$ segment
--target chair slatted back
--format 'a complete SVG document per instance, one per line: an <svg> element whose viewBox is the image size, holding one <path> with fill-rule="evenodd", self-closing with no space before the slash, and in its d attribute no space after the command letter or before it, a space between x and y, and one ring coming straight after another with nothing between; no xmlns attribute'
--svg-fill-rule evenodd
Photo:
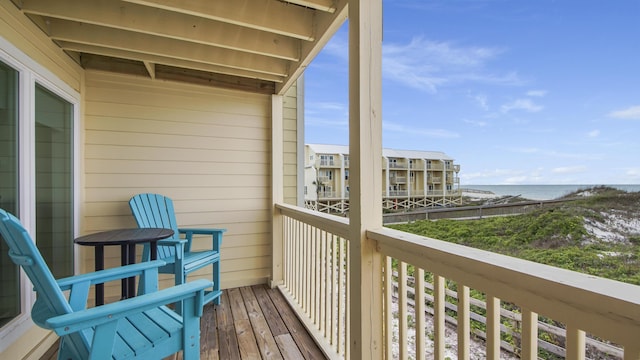
<svg viewBox="0 0 640 360"><path fill-rule="evenodd" d="M129 204L135 219L140 228L163 228L172 229L174 232L172 239L179 239L178 227L174 211L173 203L171 199L159 194L144 193L136 195L130 199ZM175 255L175 248L171 246L166 246L158 245L158 259L168 258ZM148 260L149 245L145 243L143 253L143 258Z"/></svg>
<svg viewBox="0 0 640 360"><path fill-rule="evenodd" d="M46 320L53 316L72 313L73 311L47 265L29 234L16 217L0 208L0 235L9 247L9 255L13 262L22 267L32 283L37 294L37 299L32 309L32 320L40 327L47 329ZM62 340L81 358L88 356L89 340L81 333L74 333Z"/></svg>

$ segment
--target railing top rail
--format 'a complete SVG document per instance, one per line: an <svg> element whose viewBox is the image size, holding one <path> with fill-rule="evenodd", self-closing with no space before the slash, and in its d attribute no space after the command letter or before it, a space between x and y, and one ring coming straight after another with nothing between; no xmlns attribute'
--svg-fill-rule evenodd
<svg viewBox="0 0 640 360"><path fill-rule="evenodd" d="M286 204L279 203L275 205L276 209L282 214L331 233L347 239L349 238L349 219L344 217L324 213Z"/></svg>
<svg viewBox="0 0 640 360"><path fill-rule="evenodd" d="M580 273L464 246L411 234L387 228L367 231L367 236L378 242L378 250L384 254L419 267L502 299L513 302L520 306L562 322L572 324L588 332L621 344L635 344L640 328L640 286L620 282Z"/></svg>

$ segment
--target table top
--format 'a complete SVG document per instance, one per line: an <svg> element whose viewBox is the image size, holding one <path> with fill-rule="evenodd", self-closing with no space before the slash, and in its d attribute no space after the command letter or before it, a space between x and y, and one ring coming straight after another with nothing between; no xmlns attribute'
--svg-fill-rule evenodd
<svg viewBox="0 0 640 360"><path fill-rule="evenodd" d="M120 245L141 243L148 242L153 242L170 237L174 234L174 231L170 229L158 228L133 228L129 229L121 229L111 230L90 234L76 238L74 241L76 244L96 246L99 245Z"/></svg>

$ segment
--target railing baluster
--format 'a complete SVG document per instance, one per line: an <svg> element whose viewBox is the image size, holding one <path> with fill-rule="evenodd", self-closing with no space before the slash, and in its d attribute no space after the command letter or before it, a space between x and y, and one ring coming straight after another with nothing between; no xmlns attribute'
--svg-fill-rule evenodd
<svg viewBox="0 0 640 360"><path fill-rule="evenodd" d="M339 282L338 241L337 236L332 236L332 282L331 280L332 288L332 304L331 308L332 314L332 343L337 352L340 353L339 340L340 338L338 329L340 320L338 309L339 307Z"/></svg>
<svg viewBox="0 0 640 360"><path fill-rule="evenodd" d="M345 304L346 292L344 279L345 277L344 270L344 260L345 256L344 247L344 240L341 236L339 239L339 253L338 270L339 274L338 291L338 336L339 340L338 342L339 354L345 354L349 352L345 348L345 321L346 317L345 308Z"/></svg>
<svg viewBox="0 0 640 360"><path fill-rule="evenodd" d="M459 283L458 282L457 287L458 304L457 307L457 317L458 325L457 323L458 343L458 359L470 359L470 322L469 299L469 288Z"/></svg>
<svg viewBox="0 0 640 360"><path fill-rule="evenodd" d="M398 290L398 306L399 328L399 341L400 359L408 359L408 330L407 317L408 313L407 292L407 263L399 261Z"/></svg>
<svg viewBox="0 0 640 360"><path fill-rule="evenodd" d="M328 324L327 314L326 310L328 301L327 296L328 287L327 280L328 279L327 274L329 268L327 252L327 233L324 231L322 231L321 241L320 258L320 294L319 298L321 299L320 304L320 329L324 337L327 338L328 336L328 331L327 322Z"/></svg>
<svg viewBox="0 0 640 360"><path fill-rule="evenodd" d="M385 332L386 344L385 342L386 359L393 359L392 345L393 343L393 326L392 295L393 291L392 278L392 258L385 255L384 281L385 281L384 295L385 317Z"/></svg>
<svg viewBox="0 0 640 360"><path fill-rule="evenodd" d="M341 238L344 242L345 254L344 262L347 276L345 276L345 286L346 290L345 303L345 316L344 320L345 324L345 358L348 359L350 358L349 343L350 345L350 322L347 320L350 319L350 306L347 305L350 304L350 279L349 275L351 270L350 265L350 249L349 242Z"/></svg>
<svg viewBox="0 0 640 360"><path fill-rule="evenodd" d="M316 248L319 229L317 228L311 228L311 235L308 252L309 252L309 277L310 281L309 286L309 316L313 323L317 324L316 314L317 291L317 283L316 279L317 269L316 265L317 255Z"/></svg>
<svg viewBox="0 0 640 360"><path fill-rule="evenodd" d="M487 359L491 359L498 360L500 357L500 339L500 299L490 295L491 294L486 294L486 343Z"/></svg>
<svg viewBox="0 0 640 360"><path fill-rule="evenodd" d="M415 297L416 337L416 360L424 360L426 355L425 332L425 287L424 270L421 268L416 268L417 273L413 272L416 280L415 285Z"/></svg>
<svg viewBox="0 0 640 360"><path fill-rule="evenodd" d="M283 236L283 240L284 256L283 263L284 285L290 289L290 265L289 263L291 258L290 256L289 247L291 243L290 239L290 235L288 231L289 227L290 217L283 217L282 226L283 230L282 232Z"/></svg>
<svg viewBox="0 0 640 360"><path fill-rule="evenodd" d="M296 241L295 248L296 253L295 266L295 279L296 277L295 285L295 289L296 299L299 305L303 308L302 295L302 288L301 284L302 280L302 248L303 242L299 241ZM301 222L296 222L296 229L297 239L304 239L303 236L304 232L303 231Z"/></svg>
<svg viewBox="0 0 640 360"><path fill-rule="evenodd" d="M566 329L566 349L567 359L576 360L585 360L585 332L577 328L571 324L567 324Z"/></svg>
<svg viewBox="0 0 640 360"><path fill-rule="evenodd" d="M522 336L521 355L521 359L526 360L534 360L538 358L538 314L523 307L522 312Z"/></svg>
<svg viewBox="0 0 640 360"><path fill-rule="evenodd" d="M442 277L434 273L433 275L434 281L434 353L434 359L445 359L445 350L446 346L445 341L445 320L446 316L445 309L445 279Z"/></svg>

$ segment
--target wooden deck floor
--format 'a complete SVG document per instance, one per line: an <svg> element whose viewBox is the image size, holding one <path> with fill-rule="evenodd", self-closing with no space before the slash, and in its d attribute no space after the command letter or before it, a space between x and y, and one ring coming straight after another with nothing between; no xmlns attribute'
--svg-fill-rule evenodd
<svg viewBox="0 0 640 360"><path fill-rule="evenodd" d="M253 359L327 359L295 314L279 290L269 288L265 285L255 285L257 286L228 289L224 291L220 305L206 304L201 322L201 359L219 359L224 360ZM57 343L41 360L55 359L57 355ZM182 360L181 353L176 358Z"/></svg>
<svg viewBox="0 0 640 360"><path fill-rule="evenodd" d="M229 289L223 292L221 305L206 305L201 322L201 359L207 359L316 359L327 359L303 326L278 289L270 289L265 285L255 285L257 286Z"/></svg>

